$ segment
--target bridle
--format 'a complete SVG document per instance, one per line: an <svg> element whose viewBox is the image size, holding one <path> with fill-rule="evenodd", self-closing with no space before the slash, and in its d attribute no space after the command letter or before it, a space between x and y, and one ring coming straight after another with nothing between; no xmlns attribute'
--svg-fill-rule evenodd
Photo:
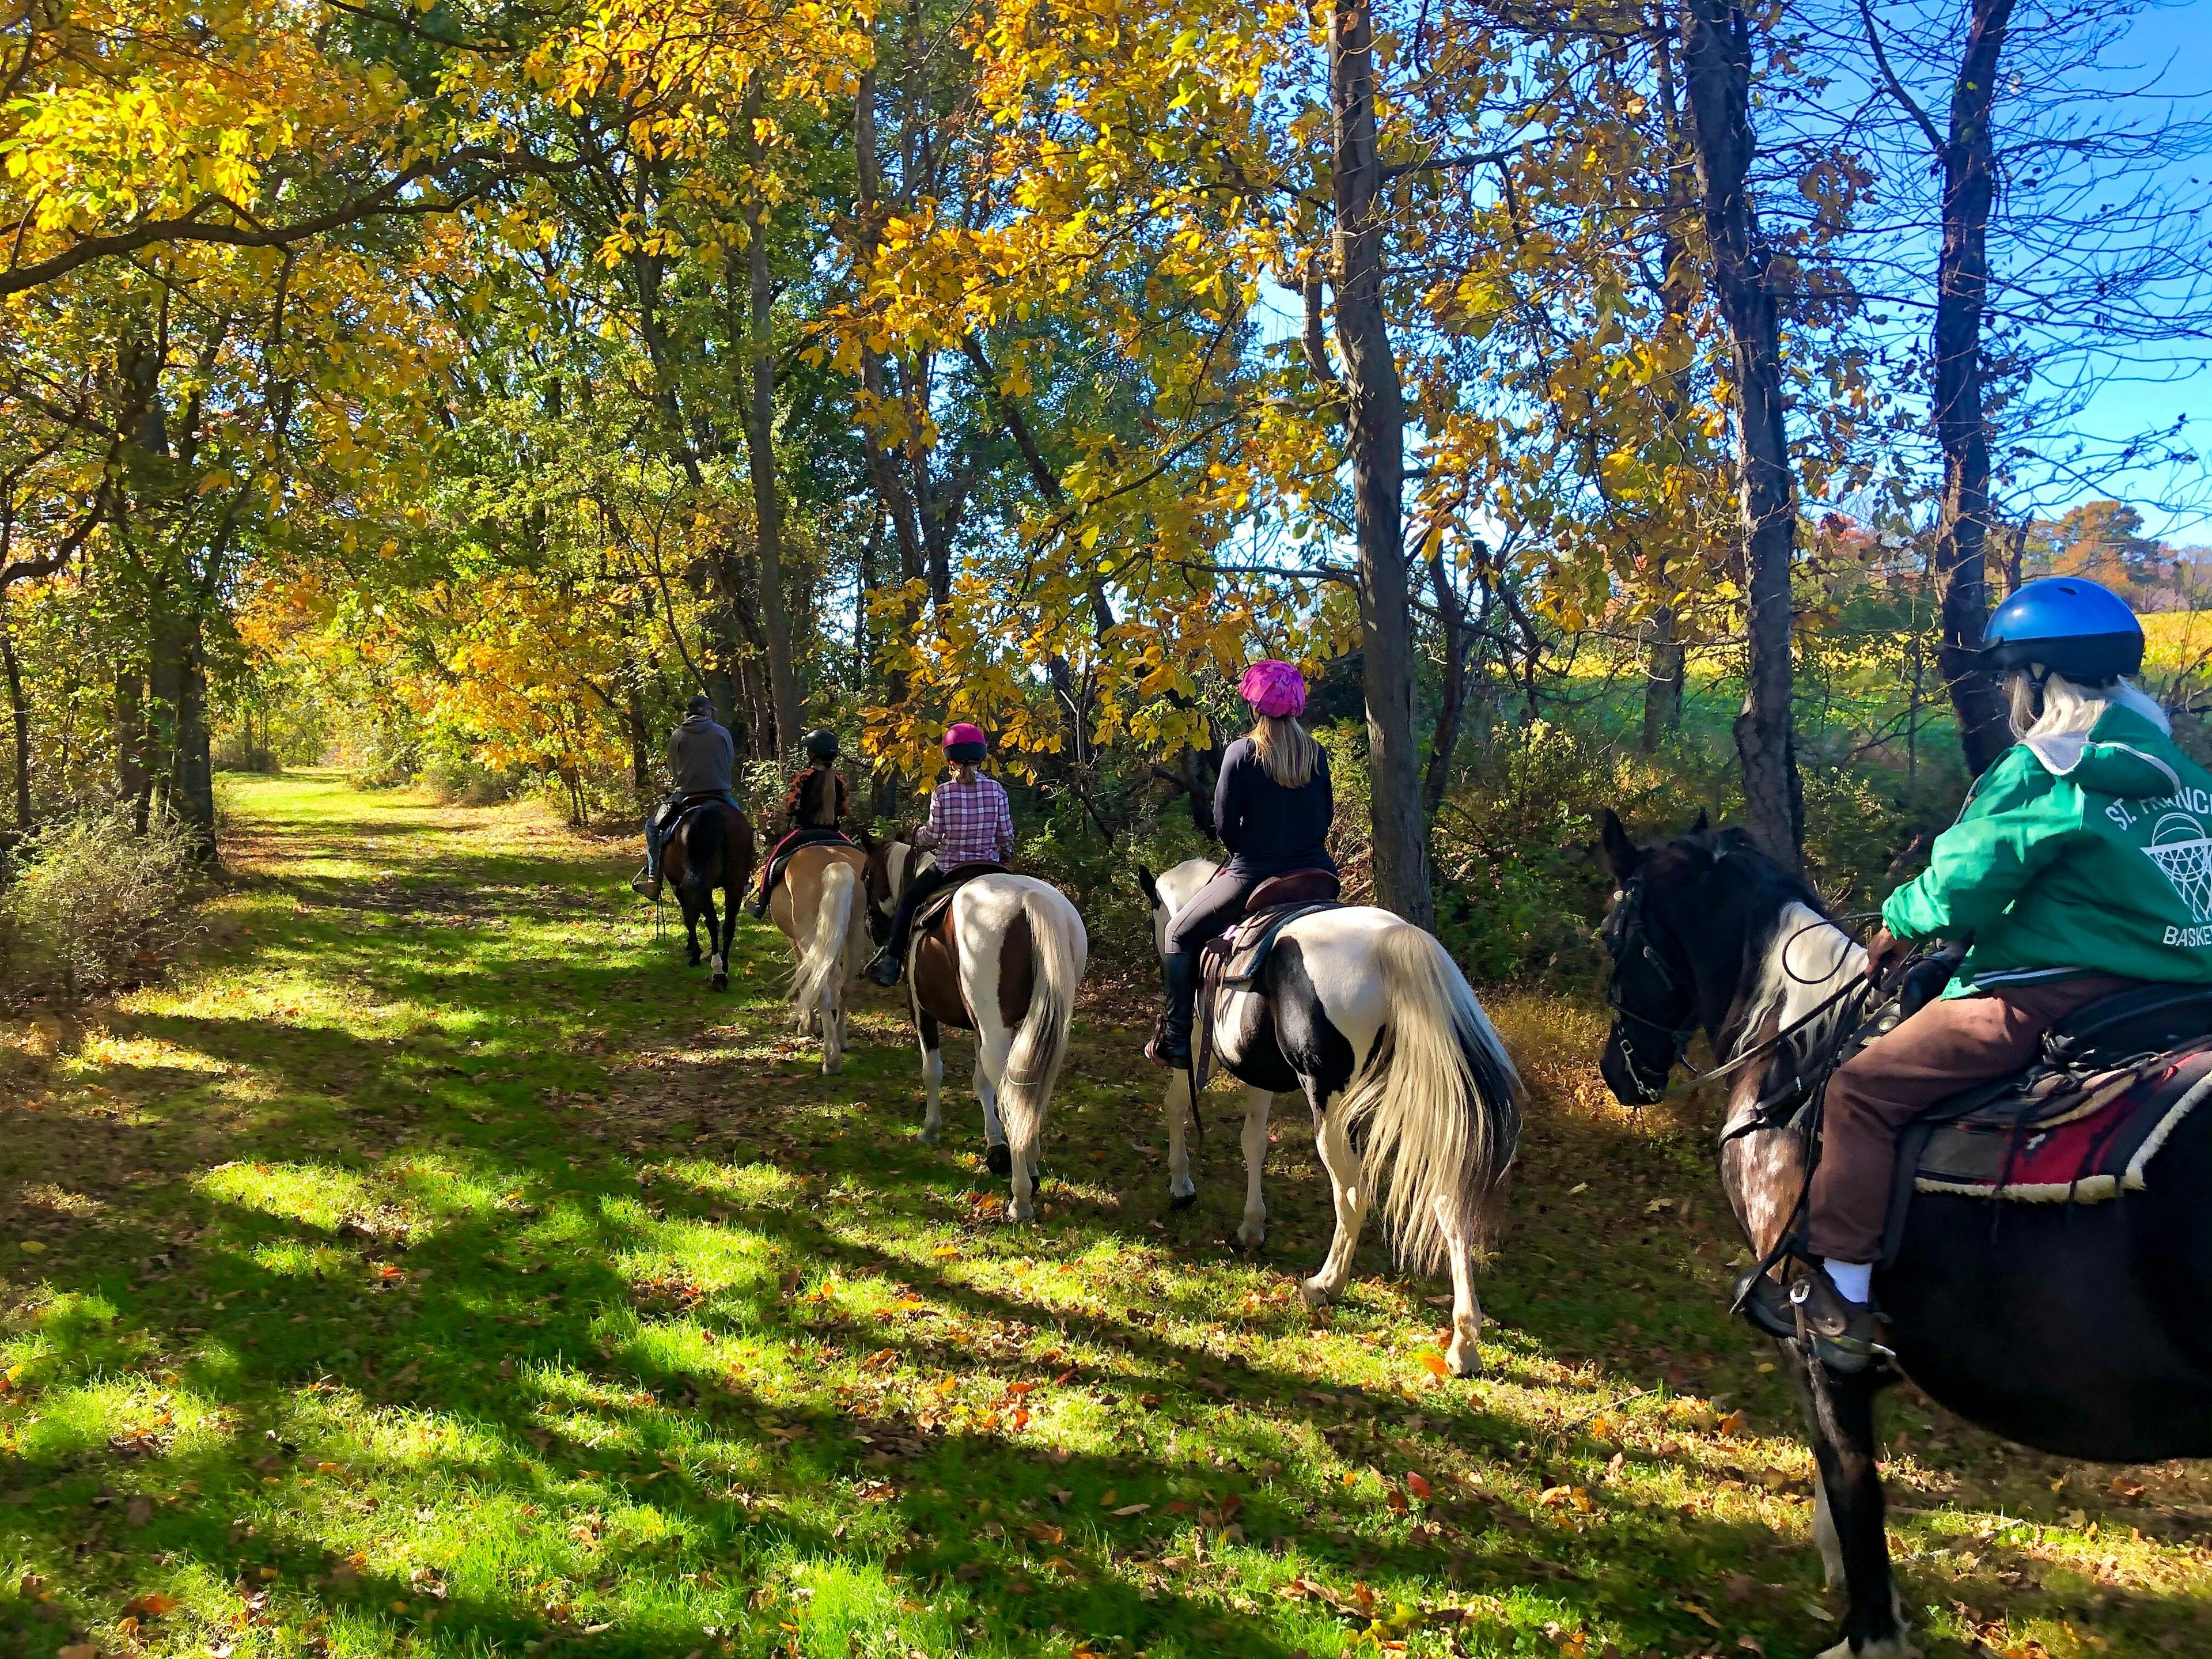
<svg viewBox="0 0 2212 1659"><path fill-rule="evenodd" d="M1705 1077L1684 1058L1687 1045L1698 1029L1695 1000L1683 977L1652 943L1644 921L1644 877L1641 870L1624 882L1605 931L1614 968L1607 982L1607 1002L1616 1021L1626 1020L1665 1036L1669 1042L1668 1059L1652 1100L1663 1097L1673 1072L1678 1066L1688 1070L1693 1083ZM1627 1006L1623 994L1620 969L1627 961L1639 957L1655 973L1667 994L1680 996L1686 1012L1682 1021L1673 1025Z"/></svg>
<svg viewBox="0 0 2212 1659"><path fill-rule="evenodd" d="M1644 875L1640 870L1623 884L1606 933L1615 968L1607 982L1607 1000L1613 1015L1665 1035L1670 1042L1669 1063L1646 1104L1664 1097L1677 1066L1687 1072L1690 1089L1725 1079L1764 1059L1850 997L1867 995L1869 988L1859 975L1849 976L1838 988L1793 1021L1721 1064L1701 1072L1684 1057L1687 1044L1698 1028L1694 997L1682 975L1652 942L1644 920ZM1673 1025L1627 1006L1622 994L1620 968L1633 955L1647 963L1668 993L1680 995L1687 1011L1682 1022ZM1723 1133L1723 1141L1763 1128L1779 1127L1773 1110L1778 1105L1793 1103L1807 1080L1795 1073L1790 1079L1759 1100L1741 1122ZM1650 1089L1642 1078L1635 1077L1639 1087ZM1628 1066L1632 1078L1637 1070L1632 1059ZM1833 926L1825 916L1821 925Z"/></svg>

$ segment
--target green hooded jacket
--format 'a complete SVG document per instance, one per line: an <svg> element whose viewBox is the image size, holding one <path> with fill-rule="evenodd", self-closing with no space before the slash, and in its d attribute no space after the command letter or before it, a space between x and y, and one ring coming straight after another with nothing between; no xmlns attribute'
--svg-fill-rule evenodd
<svg viewBox="0 0 2212 1659"><path fill-rule="evenodd" d="M1977 782L1958 821L1935 842L1928 870L1888 897L1881 915L1891 933L1906 940L1971 940L1971 948L1945 996L1962 996L2012 983L2095 973L2156 981L2212 983L2212 776L2184 757L2169 735L2141 713L2116 702L2087 733L2026 740L2008 750Z"/></svg>

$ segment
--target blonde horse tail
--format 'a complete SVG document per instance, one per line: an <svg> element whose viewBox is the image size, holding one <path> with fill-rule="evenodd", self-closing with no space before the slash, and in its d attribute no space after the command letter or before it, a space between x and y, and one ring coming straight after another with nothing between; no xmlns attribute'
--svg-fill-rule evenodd
<svg viewBox="0 0 2212 1659"><path fill-rule="evenodd" d="M1074 1003L1087 958L1087 934L1073 906L1059 891L1042 885L1025 889L1021 903L1033 937L1034 982L1028 1008L1012 1038L997 1099L1012 1145L1033 1149L1043 1131L1052 1089L1066 1058Z"/></svg>
<svg viewBox="0 0 2212 1659"><path fill-rule="evenodd" d="M1374 957L1386 1001L1386 1024L1379 1042L1347 1088L1342 1109L1356 1133L1364 1130L1364 1180L1381 1199L1381 1212L1401 1261L1416 1271L1437 1272L1446 1258L1445 1230L1478 1243L1489 1237L1519 1140L1523 1092L1516 1070L1457 965L1434 937L1410 924L1400 924L1376 936Z"/></svg>
<svg viewBox="0 0 2212 1659"><path fill-rule="evenodd" d="M846 952L859 890L858 873L849 861L842 858L829 860L822 876L812 929L794 972L792 994L793 1006L802 1011L823 1005L833 984L841 986L846 966Z"/></svg>

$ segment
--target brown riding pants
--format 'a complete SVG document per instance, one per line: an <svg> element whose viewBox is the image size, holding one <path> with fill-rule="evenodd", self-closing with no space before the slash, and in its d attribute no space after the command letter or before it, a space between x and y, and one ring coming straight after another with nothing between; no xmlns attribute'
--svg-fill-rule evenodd
<svg viewBox="0 0 2212 1659"><path fill-rule="evenodd" d="M1972 1086L2019 1070L2036 1056L2044 1034L2063 1017L2091 1000L2138 982L2110 976L2091 976L2012 986L1986 994L1931 1002L1837 1069L1827 1085L1823 1122L1823 1144L1809 1198L1809 1244L1814 1255L1844 1262L1874 1263L1881 1255L1893 1188L1897 1135L1905 1125L1924 1109Z"/></svg>

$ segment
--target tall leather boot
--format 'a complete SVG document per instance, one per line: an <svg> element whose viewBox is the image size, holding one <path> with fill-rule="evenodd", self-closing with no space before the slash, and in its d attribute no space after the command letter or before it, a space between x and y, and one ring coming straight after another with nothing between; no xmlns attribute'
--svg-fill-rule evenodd
<svg viewBox="0 0 2212 1659"><path fill-rule="evenodd" d="M1192 1033L1194 1007L1196 958L1193 952L1176 952L1164 956L1162 963L1164 988L1164 1006L1153 1038L1146 1046L1146 1054L1153 1063L1176 1069L1189 1070L1192 1065Z"/></svg>

